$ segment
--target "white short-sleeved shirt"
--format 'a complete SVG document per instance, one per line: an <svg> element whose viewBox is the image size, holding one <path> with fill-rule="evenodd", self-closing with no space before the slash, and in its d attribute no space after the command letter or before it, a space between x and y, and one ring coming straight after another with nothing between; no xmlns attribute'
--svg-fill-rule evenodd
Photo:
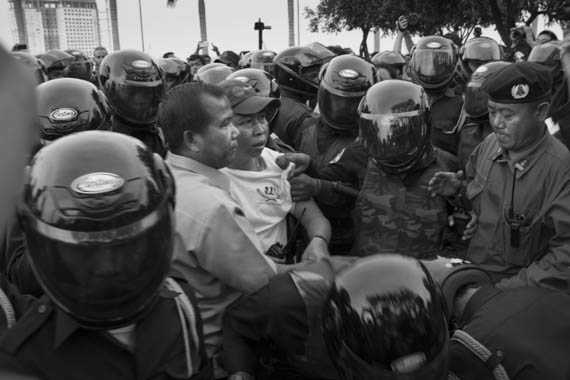
<svg viewBox="0 0 570 380"><path fill-rule="evenodd" d="M291 212L293 205L290 190L290 186L287 176L292 167L285 170L281 169L275 162L280 153L267 148L262 151L261 156L265 164L265 169L260 172L225 168L221 170L231 178L230 189L231 196L241 207L260 239L264 253L268 250L271 245L278 242L285 246L287 239L287 233L286 216Z"/></svg>

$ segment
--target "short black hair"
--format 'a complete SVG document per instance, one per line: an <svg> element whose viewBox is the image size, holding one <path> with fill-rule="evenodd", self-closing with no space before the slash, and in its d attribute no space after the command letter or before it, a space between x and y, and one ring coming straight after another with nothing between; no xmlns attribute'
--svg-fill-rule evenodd
<svg viewBox="0 0 570 380"><path fill-rule="evenodd" d="M549 30L542 30L538 35L538 36L543 35L547 35L549 36L551 41L557 41L558 39L555 33Z"/></svg>
<svg viewBox="0 0 570 380"><path fill-rule="evenodd" d="M167 52L163 54L162 58L166 58L173 57L175 56L174 52L170 52L172 51L168 52Z"/></svg>
<svg viewBox="0 0 570 380"><path fill-rule="evenodd" d="M162 129L164 134L169 148L173 153L177 153L183 144L184 138L184 133L189 130L195 133L201 133L206 129L212 118L207 101L208 97L212 97L216 99L227 98L223 89L217 86L201 82L192 82L173 87L166 95L161 102L158 112L158 124Z"/></svg>

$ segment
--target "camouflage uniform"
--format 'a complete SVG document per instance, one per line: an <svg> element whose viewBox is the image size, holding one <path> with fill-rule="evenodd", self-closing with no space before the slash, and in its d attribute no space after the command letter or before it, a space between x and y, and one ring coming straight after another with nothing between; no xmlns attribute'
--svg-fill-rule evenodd
<svg viewBox="0 0 570 380"><path fill-rule="evenodd" d="M456 171L455 157L446 152L433 147L420 162L418 167L400 176L386 173L369 160L368 171L355 207L357 236L352 253L359 256L365 256L377 253L399 253L420 256L424 253L439 252L443 246L443 238L447 223L447 201L441 197L431 197L427 189L429 181L437 171Z"/></svg>

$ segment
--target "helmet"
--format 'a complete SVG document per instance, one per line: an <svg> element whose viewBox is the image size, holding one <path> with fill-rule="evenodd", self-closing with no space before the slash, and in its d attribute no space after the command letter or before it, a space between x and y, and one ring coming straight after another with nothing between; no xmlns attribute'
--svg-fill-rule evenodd
<svg viewBox="0 0 570 380"><path fill-rule="evenodd" d="M147 127L154 124L157 117L158 107L164 92L164 76L162 71L153 59L146 53L136 50L120 50L107 55L101 63L99 71L99 80L100 86L108 100L114 116L130 125L136 126Z"/></svg>
<svg viewBox="0 0 570 380"><path fill-rule="evenodd" d="M503 58L501 49L498 43L493 39L486 37L479 37L477 38L473 38L467 41L465 45L461 47L459 52L461 57L460 64L460 74L465 81L468 81L473 71L483 64L494 61L499 61Z"/></svg>
<svg viewBox="0 0 570 380"><path fill-rule="evenodd" d="M43 61L29 53L19 51L11 53L14 58L19 62L25 66L32 74L37 84L45 82L48 80L46 67Z"/></svg>
<svg viewBox="0 0 570 380"><path fill-rule="evenodd" d="M319 88L318 76L321 66L325 63L329 61L336 55L321 44L315 43L304 47L292 47L284 50L274 58L274 75L281 88L297 94L301 96L306 100L310 100L316 96Z"/></svg>
<svg viewBox="0 0 570 380"><path fill-rule="evenodd" d="M196 73L194 80L199 82L203 82L211 84L217 84L226 79L233 72L232 68L224 64L219 62L214 62L200 67Z"/></svg>
<svg viewBox="0 0 570 380"><path fill-rule="evenodd" d="M182 74L181 70L182 66L176 62L172 61L171 58L162 58L157 60L158 65L160 66L164 73L165 81L165 92L177 85L182 83Z"/></svg>
<svg viewBox="0 0 570 380"><path fill-rule="evenodd" d="M74 59L74 57L64 51L56 49L53 49L37 57L45 63L48 77L49 80L67 76L67 72L69 67Z"/></svg>
<svg viewBox="0 0 570 380"><path fill-rule="evenodd" d="M378 53L373 56L371 60L374 65L378 68L383 68L387 69L390 73L393 79L401 79L403 74L403 68L406 63L406 61L403 56L399 53L395 51L384 51Z"/></svg>
<svg viewBox="0 0 570 380"><path fill-rule="evenodd" d="M444 37L438 36L428 36L420 39L411 50L410 67L413 81L423 87L428 91L433 90L437 91L445 88L452 81L457 63L458 59L458 54L456 45L450 40Z"/></svg>
<svg viewBox="0 0 570 380"><path fill-rule="evenodd" d="M422 87L411 82L400 80L386 80L374 85L367 93L362 100L359 107L359 126L361 143L371 159L383 170L389 173L396 174L404 173L414 166L423 156L429 146L429 114L427 97Z"/></svg>
<svg viewBox="0 0 570 380"><path fill-rule="evenodd" d="M228 50L229 51L225 51L216 59L215 59L214 63L222 63L232 68L237 68L240 60L240 58L238 54L232 51Z"/></svg>
<svg viewBox="0 0 570 380"><path fill-rule="evenodd" d="M44 145L63 136L76 132L91 130L110 130L111 113L105 95L90 82L73 78L61 78L41 84L37 88L37 113L41 140Z"/></svg>
<svg viewBox="0 0 570 380"><path fill-rule="evenodd" d="M318 104L321 116L324 122L331 128L341 131L348 131L357 134L357 114L358 104L367 91L376 81L376 69L372 64L359 57L348 55L334 57L323 70L318 93Z"/></svg>
<svg viewBox="0 0 570 380"><path fill-rule="evenodd" d="M477 265L463 259L434 256L432 259L422 259L422 263L427 269L432 277L439 285L445 300L445 305L449 323L451 320L453 307L457 293L467 285L479 286L484 285L493 284L493 280L489 273Z"/></svg>
<svg viewBox="0 0 570 380"><path fill-rule="evenodd" d="M242 54L241 55L239 63L239 68L243 69L244 68L249 68L251 65L251 55L255 52L253 51L249 51Z"/></svg>
<svg viewBox="0 0 570 380"><path fill-rule="evenodd" d="M559 44L553 43L543 43L545 44L536 45L531 51L529 56L528 61L532 62L543 63L549 63L561 60L561 48Z"/></svg>
<svg viewBox="0 0 570 380"><path fill-rule="evenodd" d="M327 350L337 368L341 380L375 380L379 379L434 380L446 380L449 362L448 349L449 334L444 309L444 300L438 285L421 262L413 258L389 254L369 256L359 260L339 274L324 308L322 327Z"/></svg>
<svg viewBox="0 0 570 380"><path fill-rule="evenodd" d="M481 87L484 81L491 75L508 65L508 62L500 61L487 63L481 66L474 71L469 82L468 82L465 90L464 103L464 108L466 115L472 118L477 118L485 116L488 114L488 105L489 95Z"/></svg>
<svg viewBox="0 0 570 380"><path fill-rule="evenodd" d="M227 79L235 79L242 80L254 89L259 95L279 99L280 97L280 88L273 76L267 72L260 69L250 68L239 70L231 74ZM280 109L276 107L269 107L266 109L272 113L265 116L269 124L274 119Z"/></svg>
<svg viewBox="0 0 570 380"><path fill-rule="evenodd" d="M78 50L72 49L70 50L65 50L65 52L73 56L73 60L70 65L66 77L82 79L87 81L91 80L92 73L93 69L93 62L82 52Z"/></svg>
<svg viewBox="0 0 570 380"><path fill-rule="evenodd" d="M137 139L125 135L107 131L88 131L64 137L41 149L32 161L23 195L23 202L19 211L28 247L27 255L32 268L42 288L55 304L83 327L93 329L111 329L131 324L140 318L158 298L157 293L169 269L173 246L175 228L173 216L174 190L173 180L163 160Z"/></svg>
<svg viewBox="0 0 570 380"><path fill-rule="evenodd" d="M272 74L274 65L273 62L277 54L275 52L267 50L260 50L252 53L250 57L250 65L249 67L266 71Z"/></svg>
<svg viewBox="0 0 570 380"><path fill-rule="evenodd" d="M176 63L179 67L180 71L180 80L179 84L188 82L191 76L191 72L189 64L180 58L176 57L171 57L166 59Z"/></svg>

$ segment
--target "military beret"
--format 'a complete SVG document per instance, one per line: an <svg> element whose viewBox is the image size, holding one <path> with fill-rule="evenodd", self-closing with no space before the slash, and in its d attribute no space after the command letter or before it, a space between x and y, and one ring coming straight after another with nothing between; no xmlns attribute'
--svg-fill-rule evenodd
<svg viewBox="0 0 570 380"><path fill-rule="evenodd" d="M546 100L550 100L552 81L550 71L542 65L532 62L515 62L501 69L486 79L483 83L481 88L489 94L490 100L499 103L531 103L537 101Z"/></svg>

